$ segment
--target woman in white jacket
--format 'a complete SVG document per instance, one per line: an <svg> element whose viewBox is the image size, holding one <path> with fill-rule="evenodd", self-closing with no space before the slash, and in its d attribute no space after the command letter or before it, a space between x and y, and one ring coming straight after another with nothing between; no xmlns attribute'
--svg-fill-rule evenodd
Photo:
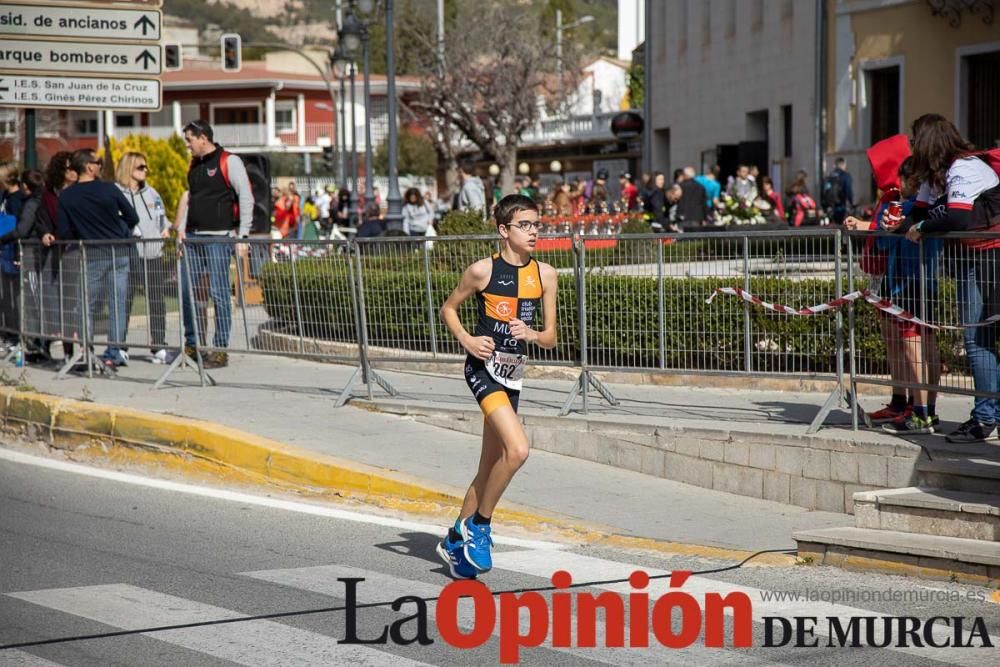
<svg viewBox="0 0 1000 667"><path fill-rule="evenodd" d="M402 210L403 220L403 232L410 236L422 236L426 234L428 227L433 225L434 219L434 211L431 205L425 201L417 188L411 187L406 192L404 197L405 205Z"/></svg>
<svg viewBox="0 0 1000 667"><path fill-rule="evenodd" d="M120 158L116 171L116 181L126 198L131 202L139 217L139 222L134 229L136 243L130 247L130 270L125 339L128 343L128 322L131 316L134 297L141 286L146 296L149 327L148 344L154 355L154 361L163 361L166 355L166 297L171 268L163 256L163 243L158 240L169 237L169 227L161 197L146 181L149 171L147 159L143 153L127 152Z"/></svg>

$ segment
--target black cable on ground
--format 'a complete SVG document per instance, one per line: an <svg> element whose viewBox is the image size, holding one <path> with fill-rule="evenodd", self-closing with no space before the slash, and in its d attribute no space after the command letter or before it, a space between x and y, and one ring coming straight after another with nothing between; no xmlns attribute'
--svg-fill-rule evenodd
<svg viewBox="0 0 1000 667"><path fill-rule="evenodd" d="M29 648L39 646L118 637L252 621L267 620L345 611L347 606L335 606L296 611L280 612L235 618L214 620L130 630L124 630L86 635L80 635L2 645L0 650ZM495 591L490 591L493 596L504 594L518 594L532 592L543 592L625 583L629 582L629 578L581 582L575 582L566 587L544 586ZM736 564L723 567L697 571L691 571L691 575L702 575L726 572L740 568L759 555L770 553L785 553L796 552L795 548L759 550ZM383 607L391 607L394 601L357 604L353 609L365 609ZM674 573L670 572L662 574L649 576L650 580L669 578ZM425 602L438 601L437 597L419 598Z"/></svg>

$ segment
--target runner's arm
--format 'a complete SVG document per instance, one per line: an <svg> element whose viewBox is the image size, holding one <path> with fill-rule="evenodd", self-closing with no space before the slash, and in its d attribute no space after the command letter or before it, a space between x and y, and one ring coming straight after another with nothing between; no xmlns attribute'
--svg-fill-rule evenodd
<svg viewBox="0 0 1000 667"><path fill-rule="evenodd" d="M558 277L554 268L550 265L540 262L539 267L543 289L542 304L544 319L544 328L538 333L538 337L535 343L545 349L553 349L557 343L557 319L556 314Z"/></svg>
<svg viewBox="0 0 1000 667"><path fill-rule="evenodd" d="M492 338L487 336L475 337L468 333L462 324L458 312L459 306L476 293L482 290L489 279L490 265L490 260L486 259L476 262L468 267L463 274L459 284L440 308L440 317L452 334L469 353L478 359L486 359L495 347Z"/></svg>

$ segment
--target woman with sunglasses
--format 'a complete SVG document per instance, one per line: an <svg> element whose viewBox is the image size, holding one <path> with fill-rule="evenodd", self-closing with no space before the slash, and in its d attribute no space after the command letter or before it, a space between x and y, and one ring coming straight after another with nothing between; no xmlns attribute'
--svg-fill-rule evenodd
<svg viewBox="0 0 1000 667"><path fill-rule="evenodd" d="M529 342L547 350L556 346L556 272L550 265L541 263L530 256L536 244L539 226L539 207L530 197L516 194L504 197L494 208L494 218L502 243L502 251L469 266L462 275L460 282L441 308L441 319L466 351L465 379L484 414L483 439L478 471L466 494L459 517L436 551L457 578L472 578L491 569L491 519L494 509L512 478L528 457L530 443L516 414ZM471 334L463 327L459 314L460 305L475 295L479 321ZM533 328L543 319L545 328Z"/></svg>
<svg viewBox="0 0 1000 667"><path fill-rule="evenodd" d="M166 358L166 312L165 301L170 268L163 256L163 243L159 241L169 236L169 225L161 198L155 189L147 183L149 168L146 156L138 152L127 152L121 156L116 169L116 181L119 188L135 210L140 220L133 230L134 244L129 246L130 267L129 286L126 307L127 317L125 327L126 339L135 296L141 287L146 295L149 322L149 343L153 356L153 363L163 363Z"/></svg>

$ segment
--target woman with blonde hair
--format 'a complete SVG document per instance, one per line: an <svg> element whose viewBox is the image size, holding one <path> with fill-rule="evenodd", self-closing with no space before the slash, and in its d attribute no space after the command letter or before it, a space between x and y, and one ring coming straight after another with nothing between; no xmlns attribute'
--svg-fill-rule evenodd
<svg viewBox="0 0 1000 667"><path fill-rule="evenodd" d="M126 311L125 341L127 341L128 325L136 292L142 287L146 297L149 326L148 342L153 356L153 361L162 363L166 357L166 297L169 268L163 256L163 244L160 240L169 236L169 225L161 197L153 187L148 184L149 166L145 155L138 152L127 152L120 157L116 170L116 182L127 200L131 203L140 220L134 229L135 243L129 246L130 272Z"/></svg>

